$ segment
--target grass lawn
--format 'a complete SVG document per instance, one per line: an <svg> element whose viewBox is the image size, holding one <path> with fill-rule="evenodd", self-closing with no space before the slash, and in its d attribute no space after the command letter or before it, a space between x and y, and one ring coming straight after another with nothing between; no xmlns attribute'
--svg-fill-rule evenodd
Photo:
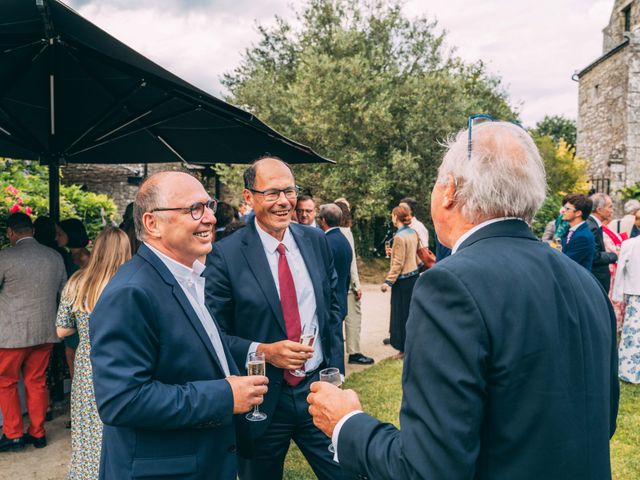
<svg viewBox="0 0 640 480"><path fill-rule="evenodd" d="M385 360L367 370L351 375L345 383L345 387L355 389L359 394L364 410L381 420L398 425L398 416L401 399L401 384L402 362L398 360ZM611 443L611 454L614 480L640 480L640 387L622 383L620 406L617 431ZM294 444L287 455L284 480L312 480L316 478L306 461Z"/></svg>

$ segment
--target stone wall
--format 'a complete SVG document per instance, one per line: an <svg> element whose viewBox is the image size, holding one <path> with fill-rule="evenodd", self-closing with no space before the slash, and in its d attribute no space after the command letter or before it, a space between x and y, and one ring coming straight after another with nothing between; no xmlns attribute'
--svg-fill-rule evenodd
<svg viewBox="0 0 640 480"><path fill-rule="evenodd" d="M144 164L115 165L76 164L61 167L61 177L64 184L74 183L84 186L87 190L95 193L106 194L114 200L118 208L119 216L123 214L127 204L133 200L139 185L129 183L128 177L142 176L144 171ZM148 175L165 170L184 170L182 163L161 163L159 164L148 164Z"/></svg>
<svg viewBox="0 0 640 480"><path fill-rule="evenodd" d="M629 186L634 184L640 182L640 27L631 35L630 42L628 62L628 75L627 120L626 157L627 157L625 186Z"/></svg>
<svg viewBox="0 0 640 480"><path fill-rule="evenodd" d="M606 53L622 42L626 33L624 29L624 17L623 10L630 6L631 20L630 31L635 31L640 25L640 0L616 0L612 12L609 23L603 30L603 54Z"/></svg>
<svg viewBox="0 0 640 480"><path fill-rule="evenodd" d="M607 178L611 180L611 192L615 191L613 174L618 175L620 162L624 165L627 130L627 99L629 46L627 46L599 63L580 77L577 131L577 155L589 161L589 175L592 179Z"/></svg>

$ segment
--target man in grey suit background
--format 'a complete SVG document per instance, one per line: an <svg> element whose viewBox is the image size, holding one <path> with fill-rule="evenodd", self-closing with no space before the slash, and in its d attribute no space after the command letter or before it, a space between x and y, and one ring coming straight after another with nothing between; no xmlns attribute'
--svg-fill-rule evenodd
<svg viewBox="0 0 640 480"><path fill-rule="evenodd" d="M0 252L0 408L3 418L3 435L0 441L0 451L20 449L28 442L39 448L46 446L44 423L48 401L45 372L48 364L53 342L58 340L55 330L55 321L58 296L61 292L67 279L62 256L54 250L38 243L33 237L33 226L30 217L23 213L16 213L9 216L7 223L7 235L12 246ZM24 380L27 400L27 408L31 423L25 435L18 389L18 383L21 372Z"/></svg>

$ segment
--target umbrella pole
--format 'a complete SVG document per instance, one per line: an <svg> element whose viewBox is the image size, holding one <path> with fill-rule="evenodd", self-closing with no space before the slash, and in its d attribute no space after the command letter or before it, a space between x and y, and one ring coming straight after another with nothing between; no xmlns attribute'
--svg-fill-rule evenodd
<svg viewBox="0 0 640 480"><path fill-rule="evenodd" d="M60 180L59 163L53 159L48 162L49 176L49 217L56 222L59 222L60 218L60 206L59 202L60 198Z"/></svg>

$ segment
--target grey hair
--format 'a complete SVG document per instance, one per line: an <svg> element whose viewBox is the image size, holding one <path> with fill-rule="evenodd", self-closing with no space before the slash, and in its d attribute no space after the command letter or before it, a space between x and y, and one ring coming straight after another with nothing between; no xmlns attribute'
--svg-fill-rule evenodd
<svg viewBox="0 0 640 480"><path fill-rule="evenodd" d="M339 227L342 219L342 211L339 206L334 203L326 204L320 206L318 216L326 222L327 226L331 228L335 227Z"/></svg>
<svg viewBox="0 0 640 480"><path fill-rule="evenodd" d="M456 188L455 199L461 206L461 213L467 220L477 223L493 218L506 217L518 217L530 224L545 199L547 187L544 163L532 138L524 129L509 122L489 122L476 126L472 132L472 156L468 158L468 130L460 131L453 140L447 143L448 148L438 172L437 183L447 184L451 175Z"/></svg>
<svg viewBox="0 0 640 480"><path fill-rule="evenodd" d="M640 201L639 201L635 199L629 199L624 205L624 210L625 214L632 215L634 215L639 209L640 211Z"/></svg>
<svg viewBox="0 0 640 480"><path fill-rule="evenodd" d="M142 219L144 214L156 208L160 208L163 198L160 193L160 189L155 177L167 172L159 172L145 179L135 196L133 211L133 216L136 238L141 241L144 241L146 235Z"/></svg>
<svg viewBox="0 0 640 480"><path fill-rule="evenodd" d="M610 198L609 196L603 193L595 193L590 196L590 198L592 202L592 211L594 212L599 208L600 208L604 207L607 202Z"/></svg>

